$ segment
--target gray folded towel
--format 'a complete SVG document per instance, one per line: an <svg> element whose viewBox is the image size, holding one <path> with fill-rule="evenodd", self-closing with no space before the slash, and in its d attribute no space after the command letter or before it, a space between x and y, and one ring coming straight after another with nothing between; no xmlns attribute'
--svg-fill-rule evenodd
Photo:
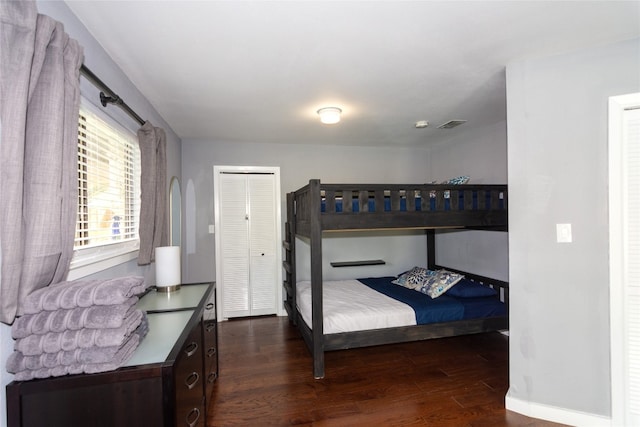
<svg viewBox="0 0 640 427"><path fill-rule="evenodd" d="M41 296L36 295L35 302L42 305L41 310L33 311L36 312L43 310L53 311L61 308L68 309L80 306L88 306L92 304L86 304L90 301L86 296L83 300L80 296L83 290L87 289L91 290L104 281L102 280L90 280L88 281L81 281L61 282L39 290L42 292ZM34 309L39 309L38 305L33 305ZM25 314L28 314L25 309ZM31 310L31 306L28 308Z"/></svg>
<svg viewBox="0 0 640 427"><path fill-rule="evenodd" d="M66 330L62 332L49 332L45 334L32 334L16 340L13 348L26 356L33 356L45 353L56 353L60 351L70 351L79 348L120 346L125 340L141 323L146 316L141 310L135 309L130 311L124 320L122 326L115 328L84 328L76 330Z"/></svg>
<svg viewBox="0 0 640 427"><path fill-rule="evenodd" d="M62 282L38 289L26 297L23 306L24 314L35 314L44 310L53 311L60 309L70 309L78 307L88 307L94 305L115 305L123 303L130 298L141 294L150 286L144 283L144 278L137 276L130 276L111 279L91 280L83 280Z"/></svg>
<svg viewBox="0 0 640 427"><path fill-rule="evenodd" d="M84 328L118 328L124 325L124 321L130 314L139 298L135 297L128 298L125 302L115 305L101 305L86 307L77 307L69 310L43 311L36 314L28 314L17 318L12 326L12 335L14 339L24 338L32 334L42 335L51 332L61 333L67 330L78 330Z"/></svg>
<svg viewBox="0 0 640 427"><path fill-rule="evenodd" d="M117 369L125 363L133 354L137 345L128 347L123 347L119 353L115 355L113 359L107 362L91 363L76 363L69 365L58 365L50 367L42 367L38 369L26 369L16 372L14 379L17 381L28 381L28 380L62 376L68 374L95 373L111 371Z"/></svg>
<svg viewBox="0 0 640 427"><path fill-rule="evenodd" d="M10 372L18 372L26 369L33 370L37 370L43 368L52 368L59 365L72 365L92 363L102 363L113 362L117 354L121 353L123 348L137 347L141 337L136 334L132 334L121 346L103 347L92 347L84 349L79 348L71 351L60 351L56 353L43 353L39 355L32 356L28 356L16 351L11 354L7 362L7 370Z"/></svg>
<svg viewBox="0 0 640 427"><path fill-rule="evenodd" d="M93 296L93 303L97 305L103 305L118 304L132 297L141 295L149 288L150 284L145 283L143 277L130 276L128 277L113 279L104 283L97 287L95 294Z"/></svg>
<svg viewBox="0 0 640 427"><path fill-rule="evenodd" d="M68 374L91 373L105 372L119 368L132 356L135 350L148 331L148 322L145 314L139 326L121 346L107 347L93 347L86 349L78 349L69 352L63 351L56 353L44 353L38 356L25 356L18 351L14 351L7 360L7 371L15 374L15 381L25 381L37 378L43 378L60 376Z"/></svg>

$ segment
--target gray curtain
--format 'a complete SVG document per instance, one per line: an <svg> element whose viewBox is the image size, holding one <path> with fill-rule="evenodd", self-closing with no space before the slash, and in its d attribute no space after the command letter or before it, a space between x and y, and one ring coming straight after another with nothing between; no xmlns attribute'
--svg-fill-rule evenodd
<svg viewBox="0 0 640 427"><path fill-rule="evenodd" d="M153 126L147 121L138 131L138 136L141 154L141 201L139 230L140 246L138 261L138 265L148 265L154 258L154 249L159 246L166 246L168 237L166 213L167 209L166 166L166 135L164 130Z"/></svg>
<svg viewBox="0 0 640 427"><path fill-rule="evenodd" d="M35 3L30 1L0 1L0 8L0 139L0 236L1 252L0 297L0 322L11 323L21 312L23 299L32 291L66 279L72 255L77 205L77 129L80 93L79 88L79 70L83 60L83 52L79 44L65 33L62 24L46 16L38 14Z"/></svg>

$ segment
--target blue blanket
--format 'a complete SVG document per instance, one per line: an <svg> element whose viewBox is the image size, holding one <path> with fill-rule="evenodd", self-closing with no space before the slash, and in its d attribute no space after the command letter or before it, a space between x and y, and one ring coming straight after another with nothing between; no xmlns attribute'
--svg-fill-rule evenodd
<svg viewBox="0 0 640 427"><path fill-rule="evenodd" d="M464 313L464 306L454 298L444 295L435 299L414 290L390 283L396 277L380 277L378 278L369 278L357 279L362 283L377 291L406 304L412 307L415 312L417 324L425 324L451 321L463 319Z"/></svg>
<svg viewBox="0 0 640 427"><path fill-rule="evenodd" d="M457 298L445 294L435 299L420 292L390 283L395 277L385 277L363 278L357 280L375 290L412 307L416 315L416 324L438 323L458 320L506 315L506 306L496 297L464 298Z"/></svg>

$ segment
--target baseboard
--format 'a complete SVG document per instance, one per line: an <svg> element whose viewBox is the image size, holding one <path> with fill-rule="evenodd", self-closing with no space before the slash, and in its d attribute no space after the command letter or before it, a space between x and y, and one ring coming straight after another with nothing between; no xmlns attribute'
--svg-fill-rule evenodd
<svg viewBox="0 0 640 427"><path fill-rule="evenodd" d="M508 395L505 398L505 405L506 409L530 417L572 426L589 427L611 427L611 419L603 416L565 409L547 405L529 402L514 398Z"/></svg>

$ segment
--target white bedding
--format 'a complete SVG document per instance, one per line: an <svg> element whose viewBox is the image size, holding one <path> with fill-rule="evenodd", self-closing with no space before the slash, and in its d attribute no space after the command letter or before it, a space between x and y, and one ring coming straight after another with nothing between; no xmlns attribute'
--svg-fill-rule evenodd
<svg viewBox="0 0 640 427"><path fill-rule="evenodd" d="M323 292L324 334L403 326L416 325L416 318L413 309L409 306L374 290L356 280L343 280L339 281L324 281L323 286ZM300 312L306 324L312 327L311 288L309 281L297 282L297 304Z"/></svg>

